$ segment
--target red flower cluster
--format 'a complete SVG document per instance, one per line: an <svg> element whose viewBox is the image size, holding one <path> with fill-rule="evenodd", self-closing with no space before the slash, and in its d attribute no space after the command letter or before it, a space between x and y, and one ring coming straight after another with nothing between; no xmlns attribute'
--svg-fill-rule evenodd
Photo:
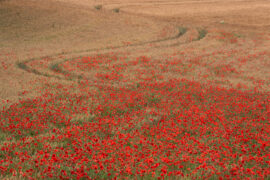
<svg viewBox="0 0 270 180"><path fill-rule="evenodd" d="M162 61L143 56L133 59L113 55L104 55L75 59L59 64L60 69L70 72L70 76L81 74L81 78L68 84L61 81L57 83L44 82L42 95L32 99L24 100L3 109L0 114L0 174L4 179L14 175L19 178L39 179L43 178L68 179L158 178L188 178L195 179L199 178L242 179L262 179L269 178L270 172L270 94L256 91L222 87L211 83L200 83L190 78L189 73L195 71L197 66L204 66L224 79L229 76L243 78L237 68L225 63L218 65L209 62L208 58L223 58L235 55L236 51L230 50L221 52L224 56L220 57L221 51L195 56L186 57L184 53L179 53L180 58L175 56ZM266 53L260 52L254 55L258 58L265 58ZM244 57L239 59L240 64L245 64ZM188 78L178 78L184 75ZM35 63L29 63L33 67Z"/></svg>

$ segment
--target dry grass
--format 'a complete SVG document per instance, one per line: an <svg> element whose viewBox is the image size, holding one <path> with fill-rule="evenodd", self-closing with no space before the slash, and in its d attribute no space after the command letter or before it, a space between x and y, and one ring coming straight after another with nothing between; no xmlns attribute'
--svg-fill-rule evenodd
<svg viewBox="0 0 270 180"><path fill-rule="evenodd" d="M1 90L0 97L5 100L8 99L18 100L20 92L31 87L27 81L40 78L34 74L30 74L17 68L16 63L24 60L48 55L61 54L84 51L90 49L100 49L108 47L121 46L128 42L133 42L138 43L158 39L160 33L160 29L166 27L167 23L163 22L156 22L148 18L142 17L136 18L132 15L120 15L110 11L106 11L98 12L92 9L77 5L58 2L52 0L44 1L23 1L16 0L1 2L0 11L0 60L11 66L6 70L0 69L0 77Z"/></svg>

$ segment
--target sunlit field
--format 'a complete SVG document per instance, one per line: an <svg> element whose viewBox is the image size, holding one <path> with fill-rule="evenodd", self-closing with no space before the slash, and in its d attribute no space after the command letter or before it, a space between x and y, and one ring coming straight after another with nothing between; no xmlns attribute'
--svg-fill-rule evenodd
<svg viewBox="0 0 270 180"><path fill-rule="evenodd" d="M176 1L159 1L148 2L127 0L107 1L100 2L88 0L46 1L32 1L6 0L0 2L0 179L270 179L270 173L270 13L270 3L266 1Z"/></svg>

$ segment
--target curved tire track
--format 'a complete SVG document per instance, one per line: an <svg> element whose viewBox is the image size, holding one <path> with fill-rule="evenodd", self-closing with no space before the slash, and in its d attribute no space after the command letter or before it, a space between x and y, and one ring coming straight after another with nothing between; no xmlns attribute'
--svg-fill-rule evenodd
<svg viewBox="0 0 270 180"><path fill-rule="evenodd" d="M80 79L80 75L73 74L64 70L60 67L58 66L63 62L72 60L81 56L84 54L87 54L95 52L94 54L101 53L103 53L115 51L120 51L121 49L128 48L132 50L133 48L138 47L142 47L142 48L146 45L154 44L158 44L157 45L149 48L173 47L171 46L186 44L190 42L176 42L178 41L180 37L182 37L188 33L188 29L182 27L178 27L178 33L174 36L156 40L148 41L140 43L136 43L128 45L124 45L111 47L101 48L97 48L65 53L59 53L52 55L48 56L44 56L37 58L33 58L25 60L21 62L17 62L17 67L28 72L47 77L53 77L58 79L67 80ZM52 61L59 61L55 63L51 63L48 68L50 72L54 72L53 74L51 73L43 72L29 66L27 64L36 60L44 59L45 58L49 58L47 57L55 59ZM64 61L62 57L58 60L57 57L59 56L64 56L62 55L75 56L71 58L64 59ZM70 78L63 76L68 73L71 74ZM204 38L203 36L201 39L199 35L197 40L200 40ZM63 75L59 76L61 75L56 75L56 71L57 72ZM164 43L170 43L168 44L163 45L165 44Z"/></svg>

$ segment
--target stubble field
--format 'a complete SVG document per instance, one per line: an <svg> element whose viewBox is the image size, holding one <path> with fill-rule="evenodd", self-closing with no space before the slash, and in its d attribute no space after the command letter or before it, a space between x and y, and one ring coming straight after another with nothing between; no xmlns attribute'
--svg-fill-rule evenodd
<svg viewBox="0 0 270 180"><path fill-rule="evenodd" d="M129 0L48 0L44 1L24 0L1 0L0 5L0 169L0 179L192 179L270 179L270 13L270 2L261 0L257 1L213 1L161 0L157 1Z"/></svg>

